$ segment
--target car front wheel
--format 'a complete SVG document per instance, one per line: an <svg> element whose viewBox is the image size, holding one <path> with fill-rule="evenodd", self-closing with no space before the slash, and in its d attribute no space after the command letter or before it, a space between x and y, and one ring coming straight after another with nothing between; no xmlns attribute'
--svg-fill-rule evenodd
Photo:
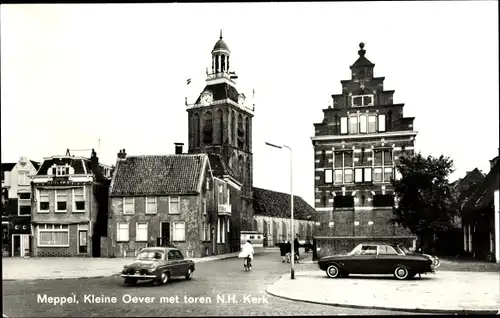
<svg viewBox="0 0 500 318"><path fill-rule="evenodd" d="M163 272L163 274L162 272L158 281L158 283L163 284L167 284L169 280L169 274L167 272Z"/></svg>
<svg viewBox="0 0 500 318"><path fill-rule="evenodd" d="M331 266L330 264L326 270L326 273L329 278L335 278L339 277L340 272L339 268L335 265L332 264Z"/></svg>
<svg viewBox="0 0 500 318"><path fill-rule="evenodd" d="M407 268L401 266L397 266L399 267L395 268L394 273L395 278L399 280L403 280L407 279L410 275L410 274Z"/></svg>

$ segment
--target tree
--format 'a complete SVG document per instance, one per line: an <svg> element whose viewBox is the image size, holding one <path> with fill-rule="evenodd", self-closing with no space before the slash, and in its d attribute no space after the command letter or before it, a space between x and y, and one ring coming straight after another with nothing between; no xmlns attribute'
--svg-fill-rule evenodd
<svg viewBox="0 0 500 318"><path fill-rule="evenodd" d="M458 194L455 187L449 183L448 177L453 171L453 161L449 158L442 155L438 158L430 156L424 158L420 153L414 156L401 156L397 168L402 176L400 180L391 180L398 202L397 208L394 208L394 216L391 221L409 230L418 237L425 252L429 252L429 248L436 234L445 232L453 228L454 217L458 212Z"/></svg>

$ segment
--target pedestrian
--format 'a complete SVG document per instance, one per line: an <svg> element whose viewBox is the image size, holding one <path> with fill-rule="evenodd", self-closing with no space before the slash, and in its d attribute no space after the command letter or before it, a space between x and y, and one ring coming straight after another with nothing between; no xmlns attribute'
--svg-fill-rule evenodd
<svg viewBox="0 0 500 318"><path fill-rule="evenodd" d="M298 239L298 235L297 233L294 241L294 252L296 256L297 254L296 258L299 258L299 250L300 244Z"/></svg>
<svg viewBox="0 0 500 318"><path fill-rule="evenodd" d="M282 240L280 244L279 245L280 250L280 254L282 258L282 262L285 263L286 251L286 245L285 240Z"/></svg>
<svg viewBox="0 0 500 318"><path fill-rule="evenodd" d="M286 249L287 261L290 262L291 248L291 242L289 241L287 241L286 245Z"/></svg>

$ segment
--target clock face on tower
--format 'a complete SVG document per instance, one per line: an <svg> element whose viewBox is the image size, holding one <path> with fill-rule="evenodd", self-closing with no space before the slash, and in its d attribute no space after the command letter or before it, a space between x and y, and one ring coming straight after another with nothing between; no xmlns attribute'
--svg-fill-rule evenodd
<svg viewBox="0 0 500 318"><path fill-rule="evenodd" d="M200 102L202 106L208 106L212 104L213 100L213 96L211 92L206 92L202 94Z"/></svg>

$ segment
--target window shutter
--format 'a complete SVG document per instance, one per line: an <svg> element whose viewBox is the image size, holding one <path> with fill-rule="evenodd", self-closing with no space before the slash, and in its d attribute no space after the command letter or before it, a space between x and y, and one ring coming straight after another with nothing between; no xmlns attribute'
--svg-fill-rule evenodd
<svg viewBox="0 0 500 318"><path fill-rule="evenodd" d="M381 132L385 131L386 130L385 125L385 117L386 119L385 115L382 114L378 116L378 131Z"/></svg>
<svg viewBox="0 0 500 318"><path fill-rule="evenodd" d="M341 117L341 134L347 134L348 130L347 129L348 121L347 117Z"/></svg>

